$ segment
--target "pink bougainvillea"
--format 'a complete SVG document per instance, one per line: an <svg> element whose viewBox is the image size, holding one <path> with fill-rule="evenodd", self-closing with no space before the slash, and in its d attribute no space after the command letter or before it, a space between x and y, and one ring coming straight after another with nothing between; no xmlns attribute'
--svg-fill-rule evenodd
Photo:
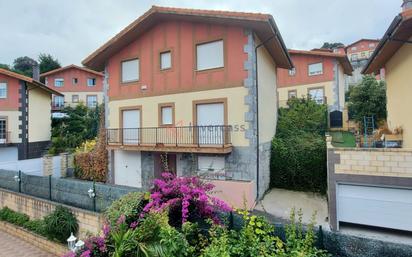
<svg viewBox="0 0 412 257"><path fill-rule="evenodd" d="M214 222L219 223L218 212L228 212L232 210L225 202L209 194L214 187L214 185L204 182L197 177L177 177L170 173L163 173L161 179L154 179L154 187L151 192L151 201L144 207L142 215L151 211L162 211L167 208L171 210L179 210L181 213L181 222L184 223L192 216L198 216L198 218L206 219L211 218Z"/></svg>

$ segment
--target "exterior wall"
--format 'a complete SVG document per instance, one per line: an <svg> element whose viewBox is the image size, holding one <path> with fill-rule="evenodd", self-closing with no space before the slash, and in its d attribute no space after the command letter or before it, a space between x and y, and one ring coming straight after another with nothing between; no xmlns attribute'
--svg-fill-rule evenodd
<svg viewBox="0 0 412 257"><path fill-rule="evenodd" d="M0 82L6 82L7 84L7 98L5 99L0 99L0 111L17 111L19 106L19 89L20 85L18 80L14 78L0 74Z"/></svg>
<svg viewBox="0 0 412 257"><path fill-rule="evenodd" d="M277 82L278 84L278 88L288 87L300 85L314 84L317 83L331 81L334 79L334 58L320 56L306 55L292 55L291 57L296 69L296 74L290 77L288 70L284 69L278 68L278 78ZM308 75L308 68L309 64L320 63L321 61L323 64L323 74L319 75L311 76Z"/></svg>
<svg viewBox="0 0 412 257"><path fill-rule="evenodd" d="M349 59L350 60L352 61L352 56L353 54L357 54L358 56L358 60L361 59L368 59L371 55L379 43L379 41L371 40L363 40L361 41L348 47L346 51ZM374 44L373 48L372 45L370 48L369 44ZM356 47L356 50L352 50L353 47Z"/></svg>
<svg viewBox="0 0 412 257"><path fill-rule="evenodd" d="M103 101L103 92L101 91L90 91L86 92L82 91L74 91L72 92L64 92L64 96L65 106L69 106L74 107L81 103L83 103L85 106L87 103L87 96L90 95L96 95L98 104L101 104ZM72 96L74 95L78 95L79 97L79 102L77 103L72 102Z"/></svg>
<svg viewBox="0 0 412 257"><path fill-rule="evenodd" d="M103 77L86 71L74 68L69 69L63 70L59 72L54 73L46 77L46 85L51 88L57 91L62 93L71 92L103 92ZM54 82L56 78L60 78L64 79L64 86L60 87L55 87ZM96 78L96 86L91 87L87 86L87 78ZM78 83L73 85L72 80L73 78L78 78Z"/></svg>
<svg viewBox="0 0 412 257"><path fill-rule="evenodd" d="M410 97L412 94L411 80L412 54L412 45L408 44L404 44L403 47L398 50L386 64L387 99L387 107L388 117L387 117L389 128L393 129L399 126L403 127L403 146L406 148L412 148L412 120L410 117L410 112L412 108L412 104Z"/></svg>
<svg viewBox="0 0 412 257"><path fill-rule="evenodd" d="M198 23L178 22L160 23L113 56L108 60L107 69L109 75L108 82L109 86L108 95L111 100L128 99L185 92L244 86L242 81L248 76L242 65L248 56L242 50L248 39L241 27L211 25ZM224 44L224 68L196 71L196 60L195 56L197 43L212 41L223 38ZM131 83L121 83L121 61L138 57L140 62L140 81ZM172 68L164 71L160 71L159 60L159 53L169 49L172 53ZM147 90L142 90L141 86L146 86Z"/></svg>
<svg viewBox="0 0 412 257"><path fill-rule="evenodd" d="M50 141L51 137L51 95L43 90L36 88L29 88L28 93L28 142L30 143L35 142Z"/></svg>
<svg viewBox="0 0 412 257"><path fill-rule="evenodd" d="M20 130L19 126L21 125L21 121L19 119L20 113L21 112L17 110L13 111L3 111L0 107L0 118L6 118L7 122L7 131L11 133L10 134L9 143L21 143L21 139L19 136Z"/></svg>
<svg viewBox="0 0 412 257"><path fill-rule="evenodd" d="M141 106L141 116L142 120L141 127L158 127L158 108L160 103L169 103L173 102L175 105L175 122L176 126L188 126L193 124L194 118L193 101L209 99L216 99L227 98L228 125L243 125L246 130L248 125L244 121L244 115L248 109L244 102L244 99L247 94L247 89L242 87L235 88L232 88L194 92L152 97L147 97L135 99L112 101L109 102L109 112L108 117L109 121L108 128L120 128L120 108L131 106ZM245 131L234 131L232 135L232 144L235 146L248 146L249 142L245 137Z"/></svg>
<svg viewBox="0 0 412 257"><path fill-rule="evenodd" d="M328 81L326 82L303 85L278 88L279 107L285 107L287 103L288 97L288 92L291 91L296 90L297 92L297 96L299 97L303 96L307 96L309 89L314 88L320 88L320 87L324 88L324 93L327 99L326 98L328 106L329 105L335 105L333 89L334 85L334 81Z"/></svg>

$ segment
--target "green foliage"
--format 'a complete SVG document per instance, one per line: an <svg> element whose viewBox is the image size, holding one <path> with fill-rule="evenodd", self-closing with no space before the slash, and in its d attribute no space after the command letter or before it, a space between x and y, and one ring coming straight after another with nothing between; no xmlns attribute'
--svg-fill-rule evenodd
<svg viewBox="0 0 412 257"><path fill-rule="evenodd" d="M33 66L37 64L37 62L33 59L27 56L23 56L25 57L19 57L14 60L13 65L13 71L29 77L32 77L33 71Z"/></svg>
<svg viewBox="0 0 412 257"><path fill-rule="evenodd" d="M321 48L332 49L334 49L340 47L344 47L344 44L339 42L340 43L336 42L337 43L324 42L324 43Z"/></svg>
<svg viewBox="0 0 412 257"><path fill-rule="evenodd" d="M81 145L83 141L94 139L97 135L99 126L100 112L100 107L98 107L91 109L79 103L75 108L67 107L62 111L68 115L68 117L60 119L52 119L52 145L48 152L51 154L56 154L67 151L73 151L77 147Z"/></svg>
<svg viewBox="0 0 412 257"><path fill-rule="evenodd" d="M288 104L290 108L281 108L279 111L279 116L276 135L272 141L271 167L271 186L281 188L304 191L310 191L324 193L326 192L326 179L327 175L326 166L326 144L324 136L327 126L327 107L324 105L320 105L309 99L301 98L303 99L291 99Z"/></svg>
<svg viewBox="0 0 412 257"><path fill-rule="evenodd" d="M0 63L0 68L2 69L11 70L11 68L8 64L4 64Z"/></svg>
<svg viewBox="0 0 412 257"><path fill-rule="evenodd" d="M386 108L386 87L385 82L381 81L377 81L373 76L368 75L363 77L362 81L357 86L352 86L347 94L348 99L347 101L348 103L349 117L354 120L362 124L364 116L374 116L376 121L385 120L387 115Z"/></svg>
<svg viewBox="0 0 412 257"><path fill-rule="evenodd" d="M138 220L140 214L144 206L146 201L144 199L144 194L140 192L132 192L123 196L117 200L112 203L105 212L105 216L110 225L114 226L119 218L123 215L125 216L125 220L127 224L131 224L134 221Z"/></svg>
<svg viewBox="0 0 412 257"><path fill-rule="evenodd" d="M39 60L40 73L44 73L55 69L61 68L61 65L58 60L53 57L52 55L44 53L42 53L39 55L38 62Z"/></svg>
<svg viewBox="0 0 412 257"><path fill-rule="evenodd" d="M45 233L48 238L52 240L55 240L62 243L66 243L67 238L69 237L71 233L76 234L79 228L77 220L73 213L68 209L62 206L57 206L55 210L44 218L45 229Z"/></svg>
<svg viewBox="0 0 412 257"><path fill-rule="evenodd" d="M24 228L37 234L42 235L44 236L45 234L44 228L44 224L43 220L29 220L29 216L25 214L19 213L12 210L7 207L4 207L4 208L0 210L0 220L8 222Z"/></svg>

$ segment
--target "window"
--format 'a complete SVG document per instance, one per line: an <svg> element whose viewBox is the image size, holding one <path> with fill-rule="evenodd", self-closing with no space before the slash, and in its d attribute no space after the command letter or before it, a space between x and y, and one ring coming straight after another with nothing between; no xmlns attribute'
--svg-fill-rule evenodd
<svg viewBox="0 0 412 257"><path fill-rule="evenodd" d="M58 107L59 108L64 107L64 97L62 96L54 96L53 105L54 107Z"/></svg>
<svg viewBox="0 0 412 257"><path fill-rule="evenodd" d="M351 56L351 60L354 61L358 60L358 55L356 54L352 54Z"/></svg>
<svg viewBox="0 0 412 257"><path fill-rule="evenodd" d="M362 52L361 54L361 58L366 58L366 52Z"/></svg>
<svg viewBox="0 0 412 257"><path fill-rule="evenodd" d="M159 106L160 110L159 108L160 114L159 112L160 118L160 124L163 125L173 125L174 123L174 104L160 104Z"/></svg>
<svg viewBox="0 0 412 257"><path fill-rule="evenodd" d="M123 61L121 64L122 75L121 80L124 83L138 81L139 79L139 59L135 59L131 60Z"/></svg>
<svg viewBox="0 0 412 257"><path fill-rule="evenodd" d="M78 103L79 101L79 95L72 95L72 103Z"/></svg>
<svg viewBox="0 0 412 257"><path fill-rule="evenodd" d="M225 158L220 156L198 156L198 170L203 173L224 171L225 167Z"/></svg>
<svg viewBox="0 0 412 257"><path fill-rule="evenodd" d="M73 78L72 80L72 84L75 85L79 84L78 83L78 78Z"/></svg>
<svg viewBox="0 0 412 257"><path fill-rule="evenodd" d="M357 47L352 47L351 49L352 51L356 51L357 49Z"/></svg>
<svg viewBox="0 0 412 257"><path fill-rule="evenodd" d="M56 78L55 81L55 87L63 87L64 85L64 79L60 78Z"/></svg>
<svg viewBox="0 0 412 257"><path fill-rule="evenodd" d="M0 118L0 144L2 143L6 143L7 141L7 122L5 118Z"/></svg>
<svg viewBox="0 0 412 257"><path fill-rule="evenodd" d="M7 98L7 83L3 82L1 82L0 85L0 99L4 99Z"/></svg>
<svg viewBox="0 0 412 257"><path fill-rule="evenodd" d="M370 43L369 46L369 48L374 48L375 47L375 43Z"/></svg>
<svg viewBox="0 0 412 257"><path fill-rule="evenodd" d="M88 78L87 81L87 86L91 87L96 85L96 79L94 78Z"/></svg>
<svg viewBox="0 0 412 257"><path fill-rule="evenodd" d="M224 66L223 40L218 40L220 41L216 41L207 43L200 44L196 46L197 66L196 70L202 70L225 67Z"/></svg>
<svg viewBox="0 0 412 257"><path fill-rule="evenodd" d="M311 76L319 75L323 74L323 63L317 63L313 64L310 64L308 68L308 75Z"/></svg>
<svg viewBox="0 0 412 257"><path fill-rule="evenodd" d="M312 88L314 89L309 89L308 93L310 98L316 102L316 103L320 104L324 104L324 89L322 88Z"/></svg>
<svg viewBox="0 0 412 257"><path fill-rule="evenodd" d="M291 90L289 91L288 92L288 99L295 98L297 97L297 91L295 90Z"/></svg>
<svg viewBox="0 0 412 257"><path fill-rule="evenodd" d="M97 96L95 95L88 95L86 101L87 107L92 108L96 107L97 105Z"/></svg>
<svg viewBox="0 0 412 257"><path fill-rule="evenodd" d="M294 76L296 73L296 68L293 68L288 71L289 72L289 76Z"/></svg>
<svg viewBox="0 0 412 257"><path fill-rule="evenodd" d="M163 70L170 69L172 65L171 62L171 51L166 51L168 52L164 52L160 53L160 69Z"/></svg>

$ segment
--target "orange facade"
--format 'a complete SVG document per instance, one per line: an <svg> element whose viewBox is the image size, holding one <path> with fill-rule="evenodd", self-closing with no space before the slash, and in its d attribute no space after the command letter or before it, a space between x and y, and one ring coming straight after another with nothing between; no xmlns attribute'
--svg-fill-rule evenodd
<svg viewBox="0 0 412 257"><path fill-rule="evenodd" d="M348 46L347 45L347 50L346 50L348 55L365 52L373 52L377 46L379 42L379 40L368 40L364 39L366 40L360 40Z"/></svg>
<svg viewBox="0 0 412 257"><path fill-rule="evenodd" d="M288 70L279 68L277 71L278 72L277 83L278 88L291 86L312 84L335 80L334 79L334 64L335 60L331 57L308 55L300 55L292 54L291 57L293 62L295 66L296 71L294 75L289 74ZM323 63L323 74L317 75L309 76L308 68L310 64L314 64L316 63Z"/></svg>
<svg viewBox="0 0 412 257"><path fill-rule="evenodd" d="M194 23L179 21L170 21L168 22L160 22L130 44L114 55L107 61L107 68L110 88L108 94L111 100L136 98L146 96L162 95L182 92L206 90L219 88L243 86L243 81L247 76L247 72L243 66L248 57L243 48L247 42L247 38L242 27ZM222 39L224 43L224 68L196 71L196 44L209 42ZM138 58L140 63L139 82L121 83L121 61ZM160 52L171 51L172 68L165 70L160 70Z"/></svg>
<svg viewBox="0 0 412 257"><path fill-rule="evenodd" d="M46 76L47 86L56 90L63 93L66 92L90 92L103 91L103 76L92 73L81 69L77 69L73 67L74 68L65 69ZM61 87L55 87L55 79L64 79L64 85ZM88 86L86 81L90 78L95 78L96 80L95 86ZM73 83L73 79L77 78L77 84Z"/></svg>
<svg viewBox="0 0 412 257"><path fill-rule="evenodd" d="M2 74L0 74L0 82L6 82L7 84L7 98L3 99L0 99L0 110L7 111L13 111L18 110L19 106L19 86L20 88L19 80Z"/></svg>

